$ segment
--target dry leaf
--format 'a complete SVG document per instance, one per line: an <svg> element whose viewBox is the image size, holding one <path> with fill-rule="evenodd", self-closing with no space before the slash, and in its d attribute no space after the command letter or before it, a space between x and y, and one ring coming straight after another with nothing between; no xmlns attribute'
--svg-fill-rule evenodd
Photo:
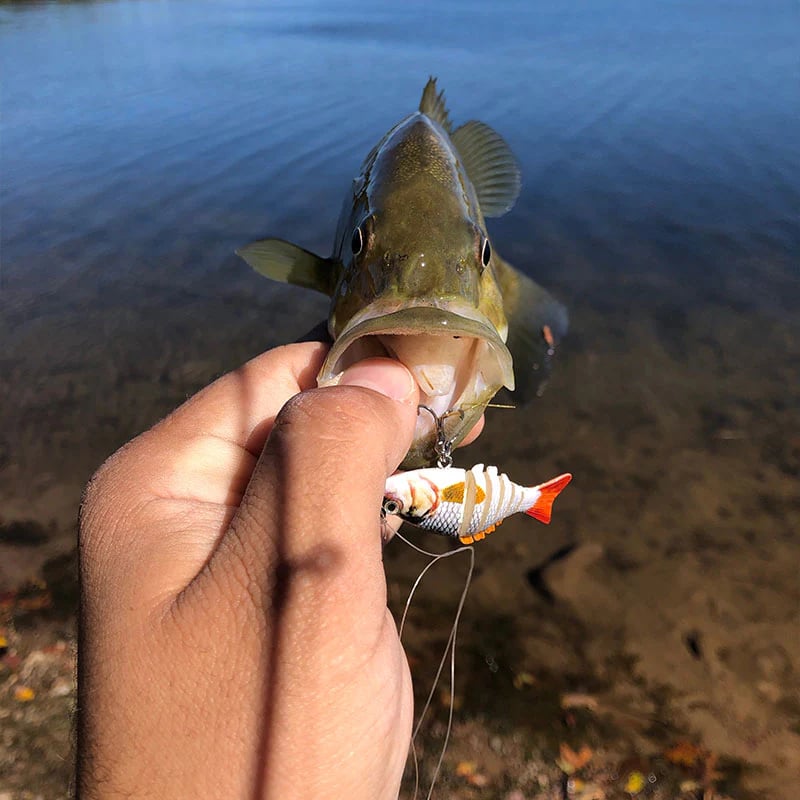
<svg viewBox="0 0 800 800"><path fill-rule="evenodd" d="M593 751L587 745L583 745L578 752L574 751L570 746L565 743L561 743L559 757L556 762L559 767L565 774L570 775L584 766L590 761L593 756Z"/></svg>
<svg viewBox="0 0 800 800"><path fill-rule="evenodd" d="M519 672L514 675L513 684L515 689L520 690L529 686L534 686L537 682L535 677L530 672Z"/></svg>
<svg viewBox="0 0 800 800"><path fill-rule="evenodd" d="M457 764L455 772L459 776L464 777L468 777L475 774L477 767L476 762L468 761L462 761Z"/></svg>
<svg viewBox="0 0 800 800"><path fill-rule="evenodd" d="M632 771L628 776L624 787L624 791L629 794L634 795L638 794L647 785L647 780L641 771Z"/></svg>
<svg viewBox="0 0 800 800"><path fill-rule="evenodd" d="M676 765L688 767L692 767L699 763L705 756L705 751L696 745L687 741L683 740L678 742L672 747L665 751L664 755L667 760Z"/></svg>
<svg viewBox="0 0 800 800"><path fill-rule="evenodd" d="M455 711L459 710L462 706L463 700L462 696L458 695L453 696L448 689L441 689L439 693L439 701L442 707L449 708L452 702L452 706Z"/></svg>
<svg viewBox="0 0 800 800"><path fill-rule="evenodd" d="M577 778L571 778L567 785L567 792L570 800L605 800L606 795L603 789L596 783L588 783Z"/></svg>
<svg viewBox="0 0 800 800"><path fill-rule="evenodd" d="M584 708L592 711L596 711L599 705L597 699L589 694L581 693L568 693L561 696L561 708L565 709Z"/></svg>
<svg viewBox="0 0 800 800"><path fill-rule="evenodd" d="M718 760L718 755L714 753L708 753L705 757L703 764L703 783L705 787L709 787L715 782L722 778L723 774L718 770L716 768Z"/></svg>
<svg viewBox="0 0 800 800"><path fill-rule="evenodd" d="M30 687L22 685L18 685L14 690L14 698L19 702L31 702L35 697L35 691Z"/></svg>

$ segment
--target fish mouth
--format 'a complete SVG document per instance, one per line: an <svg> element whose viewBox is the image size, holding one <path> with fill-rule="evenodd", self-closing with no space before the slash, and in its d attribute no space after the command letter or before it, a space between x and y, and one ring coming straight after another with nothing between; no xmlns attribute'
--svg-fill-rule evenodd
<svg viewBox="0 0 800 800"><path fill-rule="evenodd" d="M378 356L394 358L404 364L416 379L420 390L420 402L442 420L446 437L455 445L459 443L472 428L495 393L503 386L514 390L513 359L503 339L491 322L472 306L456 301L443 301L439 304L380 301L373 303L353 317L336 339L317 377L319 386L337 385L347 367L365 358ZM433 463L437 456L435 449L437 430L434 416L423 412L418 417L412 446L402 464L403 468L415 468Z"/></svg>

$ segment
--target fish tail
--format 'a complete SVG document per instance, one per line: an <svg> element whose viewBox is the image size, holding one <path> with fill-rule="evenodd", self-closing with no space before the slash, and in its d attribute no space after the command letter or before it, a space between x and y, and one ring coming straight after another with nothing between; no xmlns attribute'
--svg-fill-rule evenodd
<svg viewBox="0 0 800 800"><path fill-rule="evenodd" d="M546 524L550 523L551 519L552 505L556 498L572 479L572 474L566 473L548 481L536 487L539 490L540 494L533 506L525 511L526 514Z"/></svg>

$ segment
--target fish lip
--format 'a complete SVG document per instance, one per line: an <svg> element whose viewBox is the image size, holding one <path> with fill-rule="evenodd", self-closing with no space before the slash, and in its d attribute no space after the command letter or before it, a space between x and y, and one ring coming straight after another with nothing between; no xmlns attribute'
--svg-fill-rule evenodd
<svg viewBox="0 0 800 800"><path fill-rule="evenodd" d="M358 339L367 335L391 334L426 335L457 335L482 339L487 342L495 354L501 367L504 384L511 391L514 387L514 378L512 358L503 338L487 317L468 303L448 299L433 302L406 300L374 302L354 315L336 338L319 372L317 380L319 386L336 385L344 369L337 369L338 363L351 345Z"/></svg>

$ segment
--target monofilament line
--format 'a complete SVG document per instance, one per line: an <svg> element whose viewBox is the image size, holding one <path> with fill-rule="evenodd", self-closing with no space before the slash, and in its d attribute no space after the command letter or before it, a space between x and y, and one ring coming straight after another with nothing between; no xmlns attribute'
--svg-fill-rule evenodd
<svg viewBox="0 0 800 800"><path fill-rule="evenodd" d="M415 746L415 741L425 717L429 709L449 651L450 655L450 700L447 726L442 748L425 800L431 800L434 788L442 767L452 728L454 712L456 644L458 626L471 582L475 563L474 548L470 546L463 546L449 552L441 554L432 553L417 546L400 534L396 534L403 542L416 551L433 559L422 570L412 586L407 599L399 627L399 636L401 640L406 620L413 597L423 578L430 568L439 561L465 552L469 554L469 566L464 586L460 596L454 621L428 697L412 733L411 745L415 771L415 779L414 800L416 800L419 787L419 772Z"/></svg>

